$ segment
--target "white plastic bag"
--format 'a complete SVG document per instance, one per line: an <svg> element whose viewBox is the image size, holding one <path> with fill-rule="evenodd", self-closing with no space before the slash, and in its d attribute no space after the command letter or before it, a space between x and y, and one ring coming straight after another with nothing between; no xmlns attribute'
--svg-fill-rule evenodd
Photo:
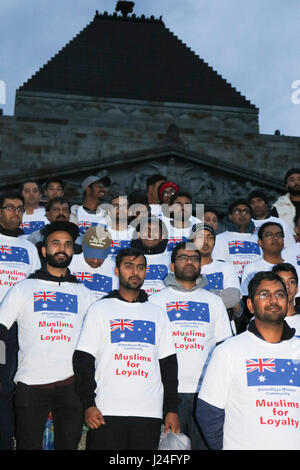
<svg viewBox="0 0 300 470"><path fill-rule="evenodd" d="M159 445L158 448L160 450L180 450L182 451L191 450L191 443L189 438L185 435L181 433L176 434L169 431L168 435L164 432L164 427L162 427Z"/></svg>

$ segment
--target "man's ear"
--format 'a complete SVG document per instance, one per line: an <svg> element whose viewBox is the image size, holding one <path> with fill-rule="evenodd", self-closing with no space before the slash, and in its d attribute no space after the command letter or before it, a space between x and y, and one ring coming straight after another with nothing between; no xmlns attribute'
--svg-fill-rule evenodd
<svg viewBox="0 0 300 470"><path fill-rule="evenodd" d="M41 247L41 252L43 257L46 258L46 247L44 246Z"/></svg>
<svg viewBox="0 0 300 470"><path fill-rule="evenodd" d="M117 266L114 268L114 272L117 277L119 277L119 270Z"/></svg>
<svg viewBox="0 0 300 470"><path fill-rule="evenodd" d="M252 301L249 297L247 300L247 306L249 311L252 315L254 314L254 310Z"/></svg>
<svg viewBox="0 0 300 470"><path fill-rule="evenodd" d="M174 263L170 263L170 268L173 273L174 273Z"/></svg>
<svg viewBox="0 0 300 470"><path fill-rule="evenodd" d="M262 246L262 240L258 238L258 241L257 242L260 248L264 248Z"/></svg>

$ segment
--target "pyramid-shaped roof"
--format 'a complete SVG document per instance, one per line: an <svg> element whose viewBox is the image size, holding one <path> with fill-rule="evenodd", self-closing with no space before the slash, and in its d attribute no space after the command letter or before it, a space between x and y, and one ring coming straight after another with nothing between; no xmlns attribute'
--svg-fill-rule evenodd
<svg viewBox="0 0 300 470"><path fill-rule="evenodd" d="M166 27L161 19L137 17L133 14L129 16L96 12L94 19L76 36L26 82L17 91L57 93L95 97L126 99L197 104L212 106L247 108L255 111L256 107L252 104L206 63L193 52Z"/></svg>

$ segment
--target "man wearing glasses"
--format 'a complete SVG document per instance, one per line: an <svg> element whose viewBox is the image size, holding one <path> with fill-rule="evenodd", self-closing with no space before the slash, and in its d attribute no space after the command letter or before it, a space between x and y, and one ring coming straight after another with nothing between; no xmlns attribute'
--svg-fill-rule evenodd
<svg viewBox="0 0 300 470"><path fill-rule="evenodd" d="M290 327L285 320L288 309L288 296L284 282L275 272L258 272L249 283L248 308L254 317L246 331L216 347L209 364L200 391L197 404L197 418L211 450L300 450L299 434L300 414L300 370L299 366L300 352L300 339L295 336L295 329Z"/></svg>
<svg viewBox="0 0 300 470"><path fill-rule="evenodd" d="M230 205L227 218L226 216L223 221L225 229L226 230L216 236L216 241L212 256L215 259L226 261L231 263L234 267L240 279L241 278L243 267L251 262L261 258L261 253L260 248L257 242L257 235L255 235L255 226L251 218L251 208L247 201L239 198Z"/></svg>
<svg viewBox="0 0 300 470"><path fill-rule="evenodd" d="M19 281L24 279L40 267L40 263L37 251L34 245L26 240L19 226L22 221L24 209L24 202L22 196L15 192L5 192L0 197L0 303L11 287ZM16 324L13 324L6 337L5 344L5 358L0 358L0 450L9 450L13 448L14 419L13 414L12 398L14 389L13 378L16 369L17 353L17 335Z"/></svg>
<svg viewBox="0 0 300 470"><path fill-rule="evenodd" d="M217 343L221 342L232 335L228 316L223 302L220 297L202 288L206 283L200 275L200 268L201 254L196 248L190 247L188 242L183 242L176 245L172 252L171 263L171 272L165 280L167 288L149 297L150 302L157 304L165 310L171 323L173 338L177 355L178 365L178 389L180 402L178 410L181 431L190 438L192 450L203 450L207 448L195 419L195 412L194 407L202 372L208 359L210 353Z"/></svg>

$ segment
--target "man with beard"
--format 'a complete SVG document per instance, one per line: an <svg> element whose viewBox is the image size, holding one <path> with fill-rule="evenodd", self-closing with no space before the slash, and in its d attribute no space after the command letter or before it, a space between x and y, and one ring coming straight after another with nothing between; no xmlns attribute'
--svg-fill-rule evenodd
<svg viewBox="0 0 300 470"><path fill-rule="evenodd" d="M290 228L295 235L294 219L296 215L300 214L300 169L295 168L288 170L285 176L285 185L288 192L282 196L279 197L272 207L271 214L273 216L278 217L286 221Z"/></svg>
<svg viewBox="0 0 300 470"><path fill-rule="evenodd" d="M129 248L120 251L116 258L116 274L119 278L119 288L95 303L88 311L73 359L77 388L85 410L85 421L90 429L87 435L87 450L154 450L158 448L163 414L166 432L170 430L176 433L180 432L177 412L177 362L168 318L161 308L148 302L148 295L141 289L146 273L146 259L141 251Z"/></svg>
<svg viewBox="0 0 300 470"><path fill-rule="evenodd" d="M300 412L299 404L300 398L300 370L299 366L300 340L295 335L295 329L290 327L285 320L288 308L288 298L285 284L279 276L272 272L258 272L249 283L248 308L254 317L251 321L247 330L216 347L209 364L201 387L197 404L197 418L211 450L300 450L299 432Z"/></svg>
<svg viewBox="0 0 300 470"><path fill-rule="evenodd" d="M0 339L4 339L7 331L16 320L18 327L19 352L17 372L14 378L16 385L15 407L16 411L16 436L17 450L42 450L43 434L49 412L52 412L54 427L54 446L56 450L76 450L80 439L83 421L83 413L81 403L74 390L74 376L72 364L72 358L78 339L86 310L95 299L92 293L72 276L68 268L73 255L73 243L78 234L77 225L67 222L60 221L47 225L45 232L42 253L46 261L45 266L11 288L1 304L0 311Z"/></svg>
<svg viewBox="0 0 300 470"><path fill-rule="evenodd" d="M198 250L189 249L188 242L183 242L176 245L172 252L171 265L171 272L165 280L167 288L151 296L149 301L162 307L169 317L171 324L178 362L178 372L179 384L178 389L180 402L178 411L181 431L190 438L192 450L203 450L207 448L195 419L195 402L208 357L217 343L221 342L232 335L228 316L223 302L220 297L203 289L203 279L200 275L200 267L201 255Z"/></svg>

